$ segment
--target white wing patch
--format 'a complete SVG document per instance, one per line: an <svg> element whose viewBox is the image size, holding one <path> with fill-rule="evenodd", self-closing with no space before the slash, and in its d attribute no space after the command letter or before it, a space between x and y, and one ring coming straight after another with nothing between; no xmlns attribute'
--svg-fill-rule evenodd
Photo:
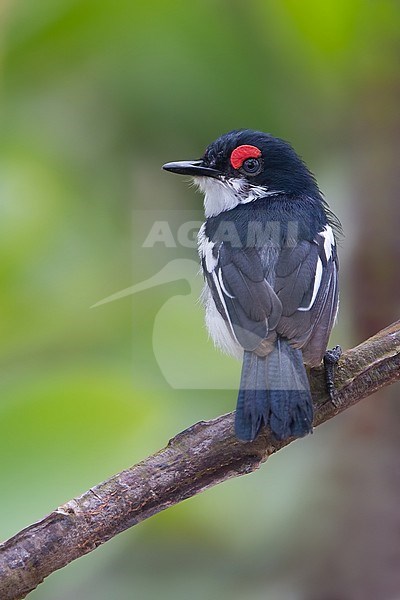
<svg viewBox="0 0 400 600"><path fill-rule="evenodd" d="M205 224L204 222L198 233L198 250L200 257L205 259L206 268L209 273L213 272L218 262L218 255L216 258L213 253L215 245L212 241L208 239L205 233Z"/></svg>
<svg viewBox="0 0 400 600"><path fill-rule="evenodd" d="M227 291L223 281L222 275L222 271L220 268L218 271L218 279L221 287L226 296L227 296L232 299L232 298L236 297L232 295Z"/></svg>
<svg viewBox="0 0 400 600"><path fill-rule="evenodd" d="M202 294L201 299L205 307L206 315L205 321L208 332L215 345L224 352L237 358L241 358L243 354L243 350L238 342L233 330L233 328L225 302L224 294L228 297L233 297L228 292L223 282L221 269L216 270L218 262L218 254L216 258L213 252L215 245L205 234L205 224L203 224L198 233L198 249L200 257L204 258L206 269L211 275L227 320L225 320L219 312L212 296L211 290L206 282Z"/></svg>
<svg viewBox="0 0 400 600"><path fill-rule="evenodd" d="M325 255L326 263L332 258L332 251L335 246L335 240L332 228L327 224L322 231L317 235L323 238L323 250ZM313 291L311 301L307 307L299 307L297 311L307 311L311 309L316 299L320 286L322 278L323 270L323 265L320 257L318 257L315 274ZM315 242L320 244L317 238Z"/></svg>
<svg viewBox="0 0 400 600"><path fill-rule="evenodd" d="M332 254L332 248L335 247L335 241L333 232L332 228L328 225L324 226L326 227L318 234L324 238L324 251L326 258L327 261L331 258Z"/></svg>
<svg viewBox="0 0 400 600"><path fill-rule="evenodd" d="M299 306L298 311L306 311L310 310L314 303L320 286L322 277L323 269L322 261L321 261L320 257L318 257L315 275L314 282L313 292L312 297L310 303L307 307L300 307Z"/></svg>

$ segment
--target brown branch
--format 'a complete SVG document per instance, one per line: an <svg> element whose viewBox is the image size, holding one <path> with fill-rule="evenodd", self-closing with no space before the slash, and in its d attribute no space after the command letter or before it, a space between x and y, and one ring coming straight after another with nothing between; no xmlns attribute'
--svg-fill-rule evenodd
<svg viewBox="0 0 400 600"><path fill-rule="evenodd" d="M233 431L233 412L210 421L198 423L174 437L164 449L61 506L40 521L26 528L0 545L0 599L15 600L23 598L50 574L77 558L91 551L125 529L175 504L227 479L254 471L272 454L293 440L277 443L265 431L252 443L241 443L235 437ZM400 320L357 347L346 352L341 358L337 372L338 408L327 399L322 368L314 369L311 374L312 391L315 402L315 426L319 425L382 387L400 379Z"/></svg>

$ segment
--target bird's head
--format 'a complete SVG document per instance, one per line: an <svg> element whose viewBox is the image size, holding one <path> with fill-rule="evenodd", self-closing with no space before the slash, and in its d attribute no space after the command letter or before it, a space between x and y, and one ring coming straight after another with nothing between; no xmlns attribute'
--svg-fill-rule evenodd
<svg viewBox="0 0 400 600"><path fill-rule="evenodd" d="M240 204L245 204L261 198L283 194L319 197L320 193L314 177L303 161L286 141L258 131L246 129L233 131L223 135L209 145L201 159L192 161L171 162L162 166L165 170L175 173L192 176L205 195L205 211L207 217L216 215L225 210L229 210Z"/></svg>

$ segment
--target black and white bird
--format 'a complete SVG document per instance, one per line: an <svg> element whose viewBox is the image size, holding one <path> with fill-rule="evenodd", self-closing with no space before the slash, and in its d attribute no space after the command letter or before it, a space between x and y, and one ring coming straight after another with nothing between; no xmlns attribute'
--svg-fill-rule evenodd
<svg viewBox="0 0 400 600"><path fill-rule="evenodd" d="M204 195L205 221L198 234L199 252L205 280L203 295L208 330L216 345L225 352L243 359L242 373L235 420L236 435L240 440L251 441L256 437L263 425L269 426L275 438L301 437L312 431L313 409L310 388L305 366L317 366L323 358L338 309L338 264L335 236L340 224L325 202L314 177L302 160L287 142L262 132L250 130L235 130L220 137L209 145L201 160L166 163L163 168L174 173L192 176Z"/></svg>

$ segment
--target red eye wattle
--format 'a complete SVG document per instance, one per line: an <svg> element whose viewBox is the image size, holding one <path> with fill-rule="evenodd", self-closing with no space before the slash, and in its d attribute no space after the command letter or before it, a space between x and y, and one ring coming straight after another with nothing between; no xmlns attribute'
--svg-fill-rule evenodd
<svg viewBox="0 0 400 600"><path fill-rule="evenodd" d="M250 145L241 145L234 149L230 156L230 160L231 164L234 169L239 169L243 165L244 161L250 158L258 158L262 155L260 149L254 146Z"/></svg>

